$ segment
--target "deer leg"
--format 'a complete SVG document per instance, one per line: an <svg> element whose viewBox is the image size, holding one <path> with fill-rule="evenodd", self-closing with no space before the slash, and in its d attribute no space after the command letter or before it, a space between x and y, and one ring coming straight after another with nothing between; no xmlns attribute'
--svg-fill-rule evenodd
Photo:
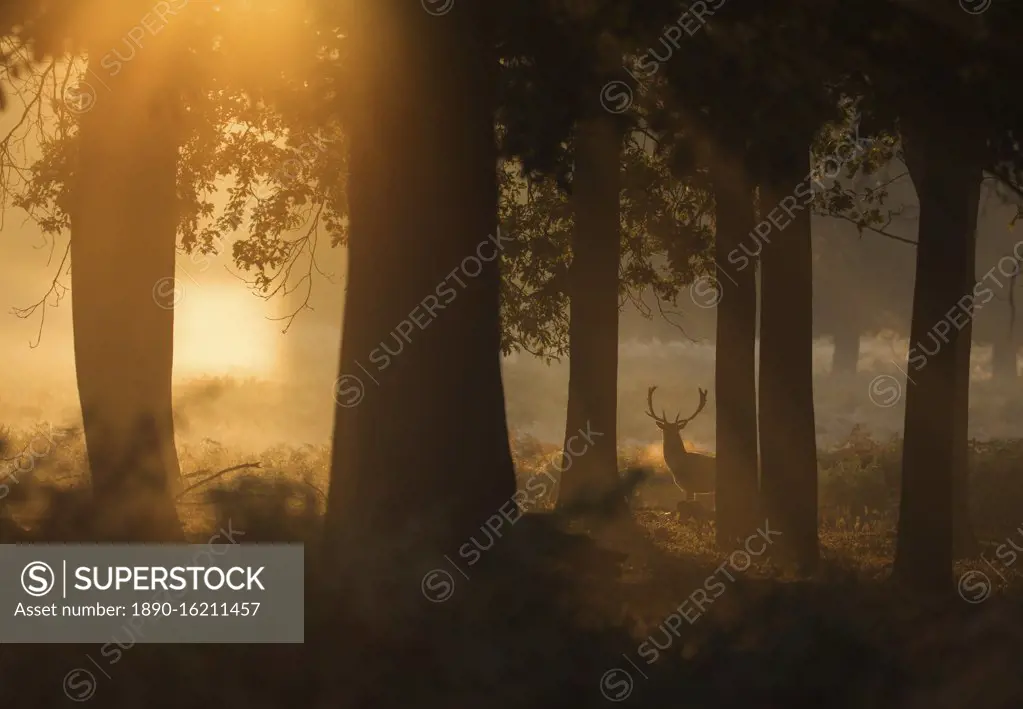
<svg viewBox="0 0 1023 709"><path fill-rule="evenodd" d="M688 492L679 484L677 480L676 481L673 476L673 481L682 494L684 501L688 502L689 496Z"/></svg>

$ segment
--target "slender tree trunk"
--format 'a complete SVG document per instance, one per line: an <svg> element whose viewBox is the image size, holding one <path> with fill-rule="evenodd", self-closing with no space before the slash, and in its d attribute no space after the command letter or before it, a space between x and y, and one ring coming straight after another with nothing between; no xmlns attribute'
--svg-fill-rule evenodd
<svg viewBox="0 0 1023 709"><path fill-rule="evenodd" d="M716 420L716 534L718 546L723 549L735 548L736 539L748 535L764 520L757 518L759 509L756 373L755 349L757 316L756 261L744 253L740 248L755 226L752 189L741 169L730 169L724 165L715 165L713 177L717 207L715 243L719 297L717 312L715 372Z"/></svg>
<svg viewBox="0 0 1023 709"><path fill-rule="evenodd" d="M351 124L349 280L345 306L332 454L330 495L325 524L328 559L369 605L380 582L392 582L418 604L423 570L445 564L442 553L467 566L462 550L471 537L484 539L483 525L511 508L515 482L507 432L499 354L499 249L508 237L497 232L496 151L493 124L494 63L483 5L459 2L444 16L433 16L405 0L366 0L353 6L354 67Z"/></svg>
<svg viewBox="0 0 1023 709"><path fill-rule="evenodd" d="M163 43L156 41L114 75L95 61L104 52L94 52L87 84L79 90L95 104L80 117L78 168L71 221L72 311L76 372L94 494L98 538L146 541L184 539L171 492L179 477L171 407L174 305L181 296L199 297L199 293L183 293L175 280L177 129L175 117L177 96L160 78L171 63ZM113 42L96 43L106 51Z"/></svg>
<svg viewBox="0 0 1023 709"><path fill-rule="evenodd" d="M954 467L953 496L953 554L955 558L971 557L979 553L980 547L974 533L970 511L969 458L969 405L972 343L974 308L968 305L967 321L960 335L956 353L955 429L953 461ZM968 221L963 266L961 296L972 296L976 282L976 234L982 172L977 168L974 172L975 185L968 195L967 213Z"/></svg>
<svg viewBox="0 0 1023 709"><path fill-rule="evenodd" d="M980 178L979 161L971 132L958 127L933 125L932 116L918 124L906 120L904 130L905 155L920 199L920 219L909 361L911 381L907 383L901 498L894 575L903 585L922 593L939 593L952 589L954 495L956 491L957 439L964 435L961 408L963 385L956 372L962 371L964 315L958 303L963 296L964 270L977 211L974 195Z"/></svg>
<svg viewBox="0 0 1023 709"><path fill-rule="evenodd" d="M841 321L835 323L835 330L833 335L834 349L832 364L832 374L839 375L849 375L857 373L860 350L860 327L858 318L854 313L856 307L850 307Z"/></svg>
<svg viewBox="0 0 1023 709"><path fill-rule="evenodd" d="M573 258L570 273L570 313L569 332L570 368L565 443L562 459L562 472L557 504L559 508L600 503L622 508L617 464L618 278L620 255L620 217L619 213L621 134L612 115L607 114L581 123L578 129L572 199L574 203L575 223L572 246Z"/></svg>
<svg viewBox="0 0 1023 709"><path fill-rule="evenodd" d="M808 160L793 161L790 172L778 181L779 189L764 189L763 219L774 223L761 257L761 287L759 423L761 462L761 485L771 525L783 533L778 542L780 552L805 571L813 571L819 560L818 531L818 482L812 372L813 333L812 324L812 265L810 215L808 210L793 210L790 217L781 206L786 198L791 203L791 186L799 184L809 170Z"/></svg>

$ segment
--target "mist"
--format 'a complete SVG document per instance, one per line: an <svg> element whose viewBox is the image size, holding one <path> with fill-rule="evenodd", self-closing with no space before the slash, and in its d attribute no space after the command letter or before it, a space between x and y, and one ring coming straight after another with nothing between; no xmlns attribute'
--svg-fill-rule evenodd
<svg viewBox="0 0 1023 709"><path fill-rule="evenodd" d="M345 249L320 242L315 251L317 267L307 279L269 297L255 291L229 257L231 245L244 228L212 255L179 253L177 263L174 362L176 439L186 445L210 439L235 450L255 452L278 446L325 445L331 436L345 293ZM856 261L814 283L820 299L815 306L815 330L830 333L844 316L832 307L836 299L853 299L860 311L889 312L889 323L905 325L861 335L856 376L831 376L835 345L829 334L814 343L815 413L818 444L824 449L841 444L855 425L881 440L902 434L909 334L914 247L871 232L861 236L837 219L814 218L814 234L821 242L839 237L860 253ZM0 238L0 335L9 362L0 375L0 420L17 429L44 422L77 427L82 421L76 388L70 310L71 280L65 272L42 306L28 312L51 288L67 238L45 236L24 216L6 219ZM618 424L622 446L648 446L661 438L645 412L647 387L658 386L657 406L685 415L695 407L698 389L711 386L714 376L714 311L686 289L667 314L644 317L630 302L623 305L619 351ZM502 359L509 429L551 444L563 441L568 384L568 361L547 361L519 351ZM992 382L992 344L975 338L971 359L970 436L979 440L1021 436L1023 420L1013 415L1010 392ZM978 278L994 266L1014 242L1009 223L1014 206L989 189L980 208ZM715 452L714 399L686 431L686 442L698 451ZM1006 327L1010 317L1007 286L976 317L981 335ZM902 217L889 231L914 240L916 219ZM901 211L912 213L915 197L911 184L903 184ZM872 389L892 389L887 395L872 394ZM299 259L299 268L308 267L309 256ZM861 264L885 263L884 270Z"/></svg>

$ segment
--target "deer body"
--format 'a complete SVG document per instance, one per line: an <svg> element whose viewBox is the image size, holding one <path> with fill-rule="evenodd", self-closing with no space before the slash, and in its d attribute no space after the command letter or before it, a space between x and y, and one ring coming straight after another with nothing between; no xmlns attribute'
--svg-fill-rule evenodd
<svg viewBox="0 0 1023 709"><path fill-rule="evenodd" d="M671 436L666 430L663 435L662 447L664 460L671 473L675 483L683 492L688 499L689 494L706 494L715 492L715 483L716 463L715 458L686 451L680 433Z"/></svg>
<svg viewBox="0 0 1023 709"><path fill-rule="evenodd" d="M700 389L701 400L696 412L691 416L683 420L677 415L674 421L669 421L664 415L658 416L653 412L652 397L655 387L650 387L648 391L648 408L647 415L652 417L663 435L662 450L664 460L676 485L683 493L687 502L691 495L713 493L715 490L716 462L715 458L686 451L682 437L682 430L705 408L707 391Z"/></svg>

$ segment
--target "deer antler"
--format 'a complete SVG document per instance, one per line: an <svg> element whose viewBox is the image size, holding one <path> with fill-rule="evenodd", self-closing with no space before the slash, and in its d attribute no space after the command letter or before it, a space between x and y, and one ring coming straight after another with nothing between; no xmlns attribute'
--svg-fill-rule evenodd
<svg viewBox="0 0 1023 709"><path fill-rule="evenodd" d="M655 413L653 407L653 394L657 387L658 386L652 386L648 388L647 400L648 402L648 410L644 413L656 421L662 423L667 423L666 416L662 408L662 416L658 417Z"/></svg>
<svg viewBox="0 0 1023 709"><path fill-rule="evenodd" d="M681 421L677 415L675 424L687 423L694 419L705 407L707 402L707 397L708 391L702 388L698 390L700 394L700 402L695 412L689 417Z"/></svg>

